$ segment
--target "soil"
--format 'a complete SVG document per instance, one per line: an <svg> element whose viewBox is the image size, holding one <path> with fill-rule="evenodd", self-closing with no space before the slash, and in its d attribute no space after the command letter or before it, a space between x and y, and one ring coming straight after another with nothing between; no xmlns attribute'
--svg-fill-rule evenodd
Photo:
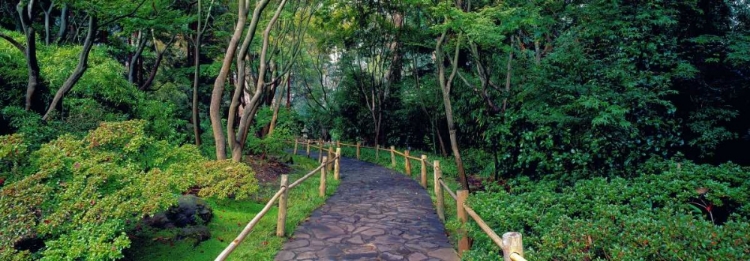
<svg viewBox="0 0 750 261"><path fill-rule="evenodd" d="M291 173L293 169L284 163L280 162L275 158L271 157L262 160L260 156L249 155L244 157L243 161L250 166L255 172L255 176L259 184L267 184L271 183L274 184L278 183L278 177L283 174Z"/></svg>

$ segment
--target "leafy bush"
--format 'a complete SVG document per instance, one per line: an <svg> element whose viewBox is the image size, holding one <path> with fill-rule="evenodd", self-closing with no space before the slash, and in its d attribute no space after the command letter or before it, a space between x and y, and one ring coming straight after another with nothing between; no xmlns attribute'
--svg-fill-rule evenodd
<svg viewBox="0 0 750 261"><path fill-rule="evenodd" d="M553 180L535 181L525 178L510 180L508 188L493 186L486 192L479 192L471 197L470 204L490 225L496 232L517 231L523 234L526 254L529 260L745 260L750 258L750 200L750 169L731 164L725 164L718 167L681 162L681 168L674 162L650 162L645 168L645 174L634 179L618 178L596 178L580 180L573 186L564 186ZM497 247L473 224L472 235L477 239L472 251L467 256L467 260L495 260L499 259Z"/></svg>
<svg viewBox="0 0 750 261"><path fill-rule="evenodd" d="M294 138L293 134L293 130L297 128L295 121L296 115L285 109L280 109L279 112L276 127L272 133L262 138L259 138L254 135L248 135L248 140L246 145L250 152L257 155L262 154L273 154L275 155L282 154L287 145L285 142ZM256 133L267 127L270 123L272 118L273 112L269 107L262 107L259 111L255 122L250 131L250 133Z"/></svg>
<svg viewBox="0 0 750 261"><path fill-rule="evenodd" d="M122 257L121 251L131 244L125 232L140 218L163 210L177 202L178 195L191 187L202 187L201 194L207 196L226 197L230 195L244 197L258 189L250 167L238 163L206 161L195 146L189 145L177 147L165 141L158 141L146 135L146 122L141 120L121 122L106 122L81 139L71 135L64 135L46 144L31 154L29 168L32 174L4 186L0 193L0 260L39 258L50 260L91 260L114 259ZM3 136L2 152L18 143L18 136ZM14 154L2 153L0 160L11 160Z"/></svg>

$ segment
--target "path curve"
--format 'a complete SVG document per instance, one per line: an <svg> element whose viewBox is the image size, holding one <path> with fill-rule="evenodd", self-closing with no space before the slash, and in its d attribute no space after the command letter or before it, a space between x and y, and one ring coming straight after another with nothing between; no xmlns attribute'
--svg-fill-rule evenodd
<svg viewBox="0 0 750 261"><path fill-rule="evenodd" d="M448 239L443 224L438 218L429 195L418 183L402 174L377 165L348 158L341 158L341 182L335 194L328 198L325 204L313 212L309 219L298 226L295 232L275 258L276 261L295 260L362 260L455 261L460 260Z"/></svg>

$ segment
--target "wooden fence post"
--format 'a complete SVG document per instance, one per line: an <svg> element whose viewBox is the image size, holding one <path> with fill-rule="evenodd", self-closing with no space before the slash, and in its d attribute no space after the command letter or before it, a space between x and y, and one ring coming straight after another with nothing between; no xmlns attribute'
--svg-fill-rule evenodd
<svg viewBox="0 0 750 261"><path fill-rule="evenodd" d="M434 171L434 192L436 196L436 210L440 220L445 222L444 201L442 187L440 184L441 176L440 162L436 159L433 163Z"/></svg>
<svg viewBox="0 0 750 261"><path fill-rule="evenodd" d="M390 146L391 160L391 166L394 167L396 166L395 152L395 148L394 146Z"/></svg>
<svg viewBox="0 0 750 261"><path fill-rule="evenodd" d="M380 145L376 145L376 149L375 153L376 159L376 163L379 159L379 155Z"/></svg>
<svg viewBox="0 0 750 261"><path fill-rule="evenodd" d="M425 188L426 190L427 186L426 165L427 157L426 155L421 155L421 159L420 164L421 162L420 177L420 182L423 187L424 188Z"/></svg>
<svg viewBox="0 0 750 261"><path fill-rule="evenodd" d="M466 211L464 208L464 204L468 198L469 194L468 190L458 190L457 193L457 203L456 201L457 216L461 223L463 227L458 232L461 236L459 243L458 252L459 256L462 256L463 252L469 250L469 240L467 236L465 225L468 220L468 216Z"/></svg>
<svg viewBox="0 0 750 261"><path fill-rule="evenodd" d="M278 211L277 226L276 235L279 237L283 237L285 234L285 225L287 213L288 191L289 193L288 184L288 174L282 174L280 178L281 182L280 188L284 190L279 199Z"/></svg>
<svg viewBox="0 0 750 261"><path fill-rule="evenodd" d="M339 148L341 147L340 140L337 140L336 143L336 147Z"/></svg>
<svg viewBox="0 0 750 261"><path fill-rule="evenodd" d="M405 171L407 175L411 177L412 172L411 171L411 166L410 154L409 150L405 150L404 152L405 166Z"/></svg>
<svg viewBox="0 0 750 261"><path fill-rule="evenodd" d="M310 140L308 139L306 143L306 155L309 159L310 155Z"/></svg>
<svg viewBox="0 0 750 261"><path fill-rule="evenodd" d="M326 168L327 167L323 166L320 171L321 173L319 191L319 195L320 197L324 197L325 196L326 184ZM324 156L322 159L322 164L326 164L327 160L327 157Z"/></svg>
<svg viewBox="0 0 750 261"><path fill-rule="evenodd" d="M322 159L323 155L322 154L323 143L322 140L319 140L318 143L319 154L318 157L320 163L325 162Z"/></svg>
<svg viewBox="0 0 750 261"><path fill-rule="evenodd" d="M337 148L335 154L336 157L334 165L334 176L335 180L339 180L340 178L340 164L341 152L341 148Z"/></svg>
<svg viewBox="0 0 750 261"><path fill-rule="evenodd" d="M332 159L333 159L333 151L332 147L329 147L327 151L327 158ZM332 170L333 164L327 164L327 171L330 172Z"/></svg>
<svg viewBox="0 0 750 261"><path fill-rule="evenodd" d="M359 161L360 159L360 142L357 142L356 145L356 157Z"/></svg>
<svg viewBox="0 0 750 261"><path fill-rule="evenodd" d="M511 261L513 255L517 255L523 257L524 255L523 250L522 235L517 232L508 232L502 235L502 241L503 245L502 248L504 257L504 261Z"/></svg>
<svg viewBox="0 0 750 261"><path fill-rule="evenodd" d="M298 141L295 137L294 146L294 148L293 155L297 155L298 145Z"/></svg>

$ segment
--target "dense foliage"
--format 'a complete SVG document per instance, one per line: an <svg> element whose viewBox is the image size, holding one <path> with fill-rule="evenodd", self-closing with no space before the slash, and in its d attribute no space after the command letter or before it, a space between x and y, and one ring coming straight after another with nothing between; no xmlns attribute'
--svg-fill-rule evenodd
<svg viewBox="0 0 750 261"><path fill-rule="evenodd" d="M225 198L230 195L237 198L247 197L257 189L256 181L251 170L243 164L228 162L207 161L193 145L176 146L145 135L145 121L128 121L115 123L102 123L100 127L92 131L82 139L69 135L64 135L44 145L38 150L22 156L29 159L29 164L20 171L13 171L5 178L11 182L0 189L0 202L2 217L0 256L4 259L24 259L32 257L52 260L71 259L102 260L118 258L130 242L125 232L144 216L153 214L175 204L179 195L191 187L201 187L199 195ZM19 145L22 135L3 136L3 160L15 164L20 160L19 155L25 153Z"/></svg>
<svg viewBox="0 0 750 261"><path fill-rule="evenodd" d="M647 164L642 175L634 179L616 178L596 178L577 181L573 186L563 185L553 180L533 181L527 178L516 179L508 183L507 187L493 186L484 192L478 192L469 203L497 231L520 231L524 236L524 244L527 258L537 260L711 260L744 260L750 258L750 240L747 236L750 232L750 185L747 181L750 176L750 169L732 164L724 164L718 167L699 165L687 162L660 162ZM476 226L471 234L478 239L467 260L498 260L498 249Z"/></svg>
<svg viewBox="0 0 750 261"><path fill-rule="evenodd" d="M748 148L750 144L750 4L747 0L725 1L694 0L682 1L484 1L362 1L358 0L274 1L141 0L133 1L18 0L0 2L0 187L1 220L0 258L37 259L117 259L129 244L127 233L135 220L173 205L177 195L189 189L207 197L239 198L252 196L257 187L252 169L239 162L282 155L286 140L299 135L315 139L359 141L367 145L395 146L442 155L446 176L459 178L462 188L473 190L471 203L498 232L519 231L525 235L530 257L541 260L632 259L709 259L712 255L746 260L748 225ZM497 259L497 249L478 232L470 259Z"/></svg>

